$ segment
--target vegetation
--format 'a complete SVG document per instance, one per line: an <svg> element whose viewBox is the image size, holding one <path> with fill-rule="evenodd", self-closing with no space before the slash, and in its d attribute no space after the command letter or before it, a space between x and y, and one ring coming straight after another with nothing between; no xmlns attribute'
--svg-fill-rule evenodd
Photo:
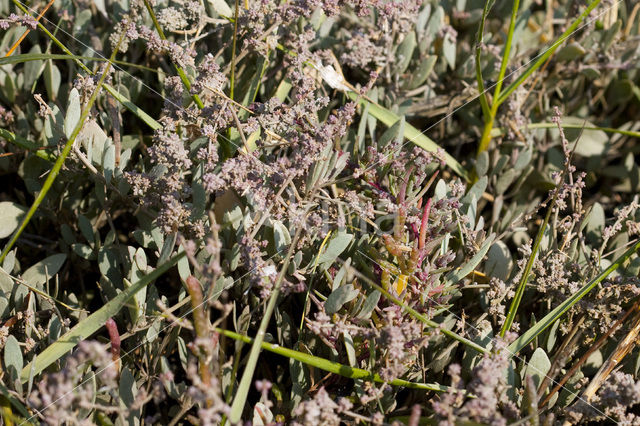
<svg viewBox="0 0 640 426"><path fill-rule="evenodd" d="M0 347L2 353L1 412L5 424L369 424L525 424L640 423L640 351L635 345L640 329L640 143L640 3L628 0L346 0L114 0L33 2L0 0Z"/></svg>

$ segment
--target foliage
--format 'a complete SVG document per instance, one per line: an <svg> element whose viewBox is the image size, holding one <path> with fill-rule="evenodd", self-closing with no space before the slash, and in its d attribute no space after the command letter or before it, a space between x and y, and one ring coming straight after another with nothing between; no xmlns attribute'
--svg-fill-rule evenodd
<svg viewBox="0 0 640 426"><path fill-rule="evenodd" d="M628 1L332 0L173 0L0 2L0 130L0 348L2 353L1 414L5 423L85 424L236 424L240 422L303 424L485 424L613 421L630 424L638 421L640 303L639 112L640 102L640 5Z"/></svg>

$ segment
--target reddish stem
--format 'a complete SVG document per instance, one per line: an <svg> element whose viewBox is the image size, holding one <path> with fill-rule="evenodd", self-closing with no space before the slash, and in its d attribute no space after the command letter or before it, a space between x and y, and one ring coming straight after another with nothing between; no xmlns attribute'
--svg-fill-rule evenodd
<svg viewBox="0 0 640 426"><path fill-rule="evenodd" d="M105 323L105 326L108 332L111 344L111 349L112 359L116 364L119 371L121 345L121 341L119 333L116 322L112 318L108 318Z"/></svg>
<svg viewBox="0 0 640 426"><path fill-rule="evenodd" d="M431 204L432 199L430 197L426 203L424 207L423 212L420 229L419 242L419 250L423 249L425 244L427 227Z"/></svg>

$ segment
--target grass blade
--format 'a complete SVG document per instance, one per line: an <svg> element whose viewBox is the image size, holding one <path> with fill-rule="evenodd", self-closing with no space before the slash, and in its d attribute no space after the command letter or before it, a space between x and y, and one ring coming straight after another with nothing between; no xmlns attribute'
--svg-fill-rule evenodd
<svg viewBox="0 0 640 426"><path fill-rule="evenodd" d="M261 347L266 350L303 363L319 369L352 379L360 379L371 380L378 383L386 383L395 386L400 386L409 388L443 392L447 391L449 387L438 384L418 383L400 379L396 379L389 382L384 381L379 375L363 369L353 367L335 362L319 357L265 342L261 342ZM217 332L227 337L246 343L253 343L254 339L234 332L222 329L216 328Z"/></svg>
<svg viewBox="0 0 640 426"><path fill-rule="evenodd" d="M242 413L244 409L249 389L257 363L266 331L279 296L280 287L283 280L294 251L302 232L300 227L293 238L286 255L275 283L257 333L253 341L248 360L236 392L236 396L232 404L229 419L233 425L240 421Z"/></svg>
<svg viewBox="0 0 640 426"><path fill-rule="evenodd" d="M402 308L410 315L430 327L438 330L449 337L473 349L480 353L486 354L490 353L490 351L474 342L465 338L454 332L443 327L438 323L428 318L414 309L410 307L365 275L358 271L354 268L350 268L353 273L382 294L386 298L393 303ZM366 258L373 260L368 256L361 252Z"/></svg>
<svg viewBox="0 0 640 426"><path fill-rule="evenodd" d="M640 132L628 130L623 130L609 127L589 126L584 126L580 124L561 123L561 127L567 129L580 129L586 131L601 131L609 133L619 134L636 138L640 138ZM543 122L541 123L534 123L521 127L524 129L532 130L539 129L545 129L556 128L559 126L555 123L549 123ZM491 136L494 137L502 136L506 134L506 130L502 128L494 128L491 132Z"/></svg>
<svg viewBox="0 0 640 426"><path fill-rule="evenodd" d="M31 53L27 53L0 58L0 65L15 64L39 60L64 60L87 61L107 62L109 59L101 57L83 56L69 54ZM157 70L146 66L125 61L113 60L114 64L136 68L152 72L157 73Z"/></svg>
<svg viewBox="0 0 640 426"><path fill-rule="evenodd" d="M640 239L608 267L602 271L593 279L561 304L554 309L541 319L512 343L508 348L509 352L515 355L556 321L595 287L640 249Z"/></svg>
<svg viewBox="0 0 640 426"><path fill-rule="evenodd" d="M83 127L97 98L97 96L109 72L112 62L109 61L92 94L87 103L83 109L79 119L64 147L53 166L44 183L41 190L17 230L16 230L0 255L0 263L3 261L29 222L44 199L61 169L63 164L70 152L76 139ZM116 47L113 51L110 59L113 60L117 54L124 35L124 33L120 38Z"/></svg>
<svg viewBox="0 0 640 426"><path fill-rule="evenodd" d="M27 139L13 133L5 129L0 129L0 137L15 145L27 150L33 151L35 155L48 161L54 161L56 157L52 154L45 151L35 144Z"/></svg>
<svg viewBox="0 0 640 426"><path fill-rule="evenodd" d="M369 105L369 113L384 124L389 127L399 121L401 117L378 104L362 98L356 92L350 91L345 92L349 98L357 102L363 106ZM434 152L442 148L428 137L417 129L406 122L404 128L404 137L411 142L430 152ZM469 177L467 172L458 161L445 151L444 155L446 164L458 175L469 182Z"/></svg>
<svg viewBox="0 0 640 426"><path fill-rule="evenodd" d="M593 0L585 10L544 53L538 57L536 61L532 64L514 81L500 94L496 101L498 105L502 104L508 97L515 90L528 79L530 75L534 73L537 69L543 65L548 58L552 56L560 45L573 34L580 24L591 12L596 7L597 7L601 0Z"/></svg>
<svg viewBox="0 0 640 426"><path fill-rule="evenodd" d="M35 374L38 374L75 347L81 341L87 338L94 333L104 325L108 318L115 316L136 293L161 276L176 264L181 258L185 256L185 251L178 254L171 259L124 290L98 310L80 322L56 341L40 353L36 358L34 368ZM21 375L21 381L25 384L28 380L31 373L32 365L30 363L23 368Z"/></svg>

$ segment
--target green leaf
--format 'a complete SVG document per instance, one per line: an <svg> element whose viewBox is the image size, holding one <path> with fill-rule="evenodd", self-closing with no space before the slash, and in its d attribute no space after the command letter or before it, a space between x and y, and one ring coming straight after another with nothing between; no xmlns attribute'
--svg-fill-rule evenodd
<svg viewBox="0 0 640 426"><path fill-rule="evenodd" d="M58 92L61 82L61 74L57 66L53 65L52 60L47 60L45 65L44 76L45 86L50 100L54 101L57 97Z"/></svg>
<svg viewBox="0 0 640 426"><path fill-rule="evenodd" d="M559 50L556 56L556 60L560 62L564 62L571 61L580 57L584 55L586 51L578 42L573 42L568 44Z"/></svg>
<svg viewBox="0 0 640 426"><path fill-rule="evenodd" d="M39 75L40 69L42 65L41 59L36 61L32 61L24 63L24 79L23 86L25 90L31 90L31 87L37 79ZM31 54L40 54L41 50L39 45L35 45L29 52Z"/></svg>
<svg viewBox="0 0 640 426"><path fill-rule="evenodd" d="M94 233L93 226L90 221L85 215L79 214L78 217L78 226L83 236L90 244L94 244Z"/></svg>
<svg viewBox="0 0 640 426"><path fill-rule="evenodd" d="M349 284L339 287L331 293L325 302L324 306L325 310L328 314L332 314L336 312L346 303L352 300L358 296L359 292L352 284Z"/></svg>
<svg viewBox="0 0 640 426"><path fill-rule="evenodd" d="M5 238L11 235L19 225L27 209L24 207L16 203L8 201L0 202L0 239Z"/></svg>
<svg viewBox="0 0 640 426"><path fill-rule="evenodd" d="M415 31L410 31L405 37L399 46L396 56L397 57L396 68L399 75L405 72L412 58L415 49L417 45Z"/></svg>
<svg viewBox="0 0 640 426"><path fill-rule="evenodd" d="M67 258L66 254L57 254L48 257L32 266L22 274L22 279L29 285L40 289L45 282L56 274L57 274Z"/></svg>
<svg viewBox="0 0 640 426"><path fill-rule="evenodd" d="M503 241L496 241L491 247L488 252L484 271L487 276L496 277L504 281L508 279L513 262L509 249Z"/></svg>
<svg viewBox="0 0 640 426"><path fill-rule="evenodd" d="M343 232L339 232L331 239L326 249L318 259L318 264L322 267L327 268L333 264L338 257L347 247L351 242L353 238L352 234L345 233Z"/></svg>
<svg viewBox="0 0 640 426"><path fill-rule="evenodd" d="M143 110L132 102L125 96L120 93L113 87L108 84L103 84L104 87L114 98L145 123L153 130L158 130L162 128L162 125L154 119Z"/></svg>
<svg viewBox="0 0 640 426"><path fill-rule="evenodd" d="M209 2L213 7L216 12L217 13L221 16L226 17L231 17L235 15L227 3L223 0L208 0Z"/></svg>
<svg viewBox="0 0 640 426"><path fill-rule="evenodd" d="M378 304L381 294L379 291L375 290L369 294L366 298L364 303L360 311L357 315L357 319L368 319L371 315L373 311Z"/></svg>
<svg viewBox="0 0 640 426"><path fill-rule="evenodd" d="M184 252L177 255L120 293L101 308L80 322L39 354L36 359L34 368L35 374L39 374L46 368L75 347L81 341L89 337L104 325L107 319L116 315L134 295L149 284L157 279L165 273L184 257ZM21 380L24 384L28 379L32 366L29 364L22 369Z"/></svg>

